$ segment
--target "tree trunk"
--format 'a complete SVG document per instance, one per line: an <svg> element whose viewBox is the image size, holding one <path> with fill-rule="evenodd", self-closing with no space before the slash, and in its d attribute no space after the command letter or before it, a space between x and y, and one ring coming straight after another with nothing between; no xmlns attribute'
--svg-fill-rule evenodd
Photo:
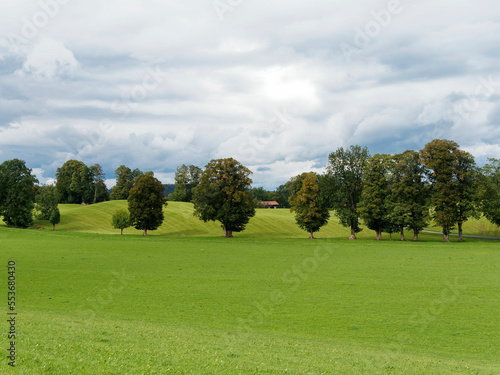
<svg viewBox="0 0 500 375"><path fill-rule="evenodd" d="M349 240L357 240L355 231L353 227L351 227L351 237L350 235Z"/></svg>
<svg viewBox="0 0 500 375"><path fill-rule="evenodd" d="M315 239L314 234L313 236L313 232L314 231L310 230L310 235L309 239Z"/></svg>
<svg viewBox="0 0 500 375"><path fill-rule="evenodd" d="M449 229L447 228L443 228L443 242L450 242L449 237Z"/></svg>
<svg viewBox="0 0 500 375"><path fill-rule="evenodd" d="M402 226L401 224L400 229L401 237L401 241L405 241L404 228L403 224Z"/></svg>
<svg viewBox="0 0 500 375"><path fill-rule="evenodd" d="M418 230L414 229L414 237L413 242L418 242L418 234L419 234Z"/></svg>
<svg viewBox="0 0 500 375"><path fill-rule="evenodd" d="M382 233L381 229L377 229L376 232L376 239L377 241L381 241L382 239Z"/></svg>
<svg viewBox="0 0 500 375"><path fill-rule="evenodd" d="M228 230L225 225L223 225L224 235L225 238L231 238L233 237L232 232L232 230Z"/></svg>
<svg viewBox="0 0 500 375"><path fill-rule="evenodd" d="M121 230L121 235L123 235L123 227Z"/></svg>
<svg viewBox="0 0 500 375"><path fill-rule="evenodd" d="M463 242L463 237L462 222L460 222L462 221L458 222L458 226L459 238L459 242Z"/></svg>
<svg viewBox="0 0 500 375"><path fill-rule="evenodd" d="M55 224L53 224L53 229L51 230L55 231Z"/></svg>
<svg viewBox="0 0 500 375"><path fill-rule="evenodd" d="M146 227L143 231L143 236L147 236L147 230Z"/></svg>
<svg viewBox="0 0 500 375"><path fill-rule="evenodd" d="M392 241L392 232L389 233L390 237L390 241Z"/></svg>
<svg viewBox="0 0 500 375"><path fill-rule="evenodd" d="M95 204L97 199L97 183L95 183L95 191L93 203Z"/></svg>

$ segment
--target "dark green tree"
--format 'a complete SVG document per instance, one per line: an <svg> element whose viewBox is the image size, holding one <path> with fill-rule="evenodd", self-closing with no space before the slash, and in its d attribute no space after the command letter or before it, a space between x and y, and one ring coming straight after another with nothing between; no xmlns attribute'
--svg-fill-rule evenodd
<svg viewBox="0 0 500 375"><path fill-rule="evenodd" d="M251 195L254 200L258 202L263 201L268 201L269 199L269 192L262 187L255 187L251 189Z"/></svg>
<svg viewBox="0 0 500 375"><path fill-rule="evenodd" d="M314 239L314 232L319 231L321 227L328 223L329 213L328 207L321 202L319 191L318 176L312 172L301 175L297 180L300 180L302 185L299 191L295 194L294 198L291 202L291 212L295 212L295 219L300 228L304 229L310 233L310 239Z"/></svg>
<svg viewBox="0 0 500 375"><path fill-rule="evenodd" d="M463 242L463 224L471 217L476 218L480 218L480 195L479 191L480 187L480 172L475 163L474 157L469 153L462 150L456 150L454 164L454 181L456 185L458 199L457 204L457 223L459 235L459 241Z"/></svg>
<svg viewBox="0 0 500 375"><path fill-rule="evenodd" d="M51 213L50 217L49 218L49 222L53 225L53 229L51 230L55 231L55 225L60 223L61 218L60 211L58 207L56 207Z"/></svg>
<svg viewBox="0 0 500 375"><path fill-rule="evenodd" d="M23 160L15 159L3 162L0 166L0 214L7 225L10 226L25 228L30 226L33 222L34 196L34 184L39 181L31 174L32 170L28 168Z"/></svg>
<svg viewBox="0 0 500 375"><path fill-rule="evenodd" d="M363 184L360 204L358 208L361 217L368 228L376 232L376 240L381 240L383 230L391 226L389 218L389 208L388 199L390 199L390 191L389 182L390 172L392 168L392 156L384 154L377 154L368 159L363 174Z"/></svg>
<svg viewBox="0 0 500 375"><path fill-rule="evenodd" d="M210 161L207 165L201 176L199 185L193 189L194 214L205 222L210 221L219 221L224 231L224 237L233 237L232 232L239 232L244 230L246 225L255 214L255 210L254 203L251 196L250 189L252 181L249 176L253 173L250 170L232 158L225 159L215 159Z"/></svg>
<svg viewBox="0 0 500 375"><path fill-rule="evenodd" d="M122 230L121 231L121 235L123 235L123 230L131 226L132 224L130 217L130 213L126 210L124 209L120 209L116 211L115 212L112 217L112 224L113 228Z"/></svg>
<svg viewBox="0 0 500 375"><path fill-rule="evenodd" d="M361 199L362 187L362 178L367 161L370 155L368 149L357 145L352 145L348 150L341 147L329 155L329 163L327 167L327 172L333 187L331 190L334 194L331 200L337 215L342 225L351 229L351 235L349 239L353 240L356 239L356 233L360 232L358 205Z"/></svg>
<svg viewBox="0 0 500 375"><path fill-rule="evenodd" d="M441 140L435 139L429 143L419 152L423 163L427 169L427 176L433 187L432 194L432 203L434 210L433 218L437 225L443 227L443 242L449 242L449 237L450 231L455 225L457 221L457 212L456 208L458 200L458 194L454 180L454 162L456 150L458 150L458 143L448 140Z"/></svg>
<svg viewBox="0 0 500 375"><path fill-rule="evenodd" d="M36 215L35 215L38 220L49 220L49 221L55 210L58 210L59 194L55 186L51 185L47 185L39 188L39 192L36 196L35 200L36 204L35 206L36 210Z"/></svg>
<svg viewBox="0 0 500 375"><path fill-rule="evenodd" d="M164 218L163 207L167 205L166 198L164 194L164 186L158 179L148 174L144 174L137 177L133 186L130 190L128 197L128 207L132 224L137 230L143 230L143 235L147 236L147 230L156 230L163 222Z"/></svg>
<svg viewBox="0 0 500 375"><path fill-rule="evenodd" d="M261 202L266 201L271 201L275 200L274 197L274 192L268 191L266 190L262 187L255 187L251 189L251 194L252 198L254 201L255 207L258 208L262 207Z"/></svg>
<svg viewBox="0 0 500 375"><path fill-rule="evenodd" d="M137 177L143 174L139 169L132 170L124 165L121 165L115 170L116 184L111 190L110 199L113 200L127 200L130 191L134 185L134 182Z"/></svg>
<svg viewBox="0 0 500 375"><path fill-rule="evenodd" d="M93 203L103 202L109 200L109 196L107 188L105 184L105 174L103 170L101 165L96 163L96 164L90 167L91 174L93 179L94 194L93 199Z"/></svg>
<svg viewBox="0 0 500 375"><path fill-rule="evenodd" d="M287 182L288 183L279 186L271 195L271 200L278 202L280 208L290 208L290 205L289 200L290 194L289 183Z"/></svg>
<svg viewBox="0 0 500 375"><path fill-rule="evenodd" d="M135 180L136 178L143 174L148 174L154 176L154 173L152 171L148 171L144 173L138 168L135 168L132 172L132 177L135 182Z"/></svg>
<svg viewBox="0 0 500 375"><path fill-rule="evenodd" d="M309 173L305 172L293 177L289 180L287 184L289 191L289 198L290 206L292 201L294 201L299 191L302 189L303 181L307 176L308 174Z"/></svg>
<svg viewBox="0 0 500 375"><path fill-rule="evenodd" d="M193 191L192 193L193 188L197 186L199 182L201 175L202 171L199 167L192 165L187 166L183 164L182 166L178 167L175 176L175 187L174 191L170 197L169 196L170 200L174 201L191 202Z"/></svg>
<svg viewBox="0 0 500 375"><path fill-rule="evenodd" d="M175 189L175 184L164 184L165 189L164 190L165 196L167 196L169 200L171 200L171 196L173 193Z"/></svg>
<svg viewBox="0 0 500 375"><path fill-rule="evenodd" d="M477 186L474 181L478 178L473 157L469 154L460 150L456 142L448 140L440 140L436 139L427 144L420 152L422 161L427 169L427 175L433 186L432 202L434 209L434 219L437 225L443 227L443 240L449 243L449 234L451 229L458 223L459 229L460 241L462 241L462 223L466 221L469 217L476 215L475 205L477 193Z"/></svg>
<svg viewBox="0 0 500 375"><path fill-rule="evenodd" d="M320 198L324 205L325 205L331 209L334 209L335 205L335 182L333 178L330 174L326 173L319 176L319 180Z"/></svg>
<svg viewBox="0 0 500 375"><path fill-rule="evenodd" d="M500 159L488 158L489 163L484 166L481 171L482 173L482 187L480 196L481 198L481 208L484 215L487 219L496 225L500 227Z"/></svg>
<svg viewBox="0 0 500 375"><path fill-rule="evenodd" d="M404 232L404 228L408 227L412 229L414 233L413 241L418 241L418 234L422 230L429 224L430 216L429 209L431 186L425 181L425 168L417 151L408 150L401 154L394 155L394 162L390 179L390 188L391 192L388 210L389 216L391 223L399 228L401 235L401 240L405 241Z"/></svg>
<svg viewBox="0 0 500 375"><path fill-rule="evenodd" d="M75 203L79 204L85 202L91 202L93 199L93 181L92 172L83 162L75 160L69 160L62 165L56 172L57 181L56 184L56 188L59 194L61 203Z"/></svg>

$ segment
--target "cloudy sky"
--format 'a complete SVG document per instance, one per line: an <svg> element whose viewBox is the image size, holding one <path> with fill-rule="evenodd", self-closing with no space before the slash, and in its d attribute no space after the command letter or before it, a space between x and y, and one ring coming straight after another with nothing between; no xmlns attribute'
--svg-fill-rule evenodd
<svg viewBox="0 0 500 375"><path fill-rule="evenodd" d="M322 171L329 153L341 146L366 145L372 153L392 153L421 148L433 138L453 139L474 155L481 166L488 157L500 157L500 13L496 0L410 0L370 1L304 0L192 0L188 1L88 0L2 0L0 4L0 161L16 158L24 159L43 183L54 177L56 169L69 159L83 160L87 165L102 164L112 185L115 170L120 164L151 171L165 183L172 182L176 167L184 163L204 166L211 158L234 157L253 171L254 185L274 188L298 173L311 170Z"/></svg>

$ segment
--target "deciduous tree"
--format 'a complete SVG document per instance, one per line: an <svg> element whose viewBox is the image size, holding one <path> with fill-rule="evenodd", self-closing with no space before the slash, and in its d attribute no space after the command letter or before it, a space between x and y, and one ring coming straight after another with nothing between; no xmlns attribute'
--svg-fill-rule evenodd
<svg viewBox="0 0 500 375"><path fill-rule="evenodd" d="M428 170L427 175L433 186L432 202L434 207L434 219L437 225L443 227L443 238L445 242L449 242L449 234L454 225L458 223L459 229L460 241L462 241L462 224L470 217L475 215L475 197L477 193L474 180L477 179L474 160L470 154L460 150L456 142L448 140L440 140L436 139L427 144L420 152L421 157L424 164Z"/></svg>
<svg viewBox="0 0 500 375"><path fill-rule="evenodd" d="M169 199L173 201L191 202L193 193L192 190L198 185L201 175L202 171L199 167L192 165L187 166L183 164L182 166L178 167L175 176L175 189Z"/></svg>
<svg viewBox="0 0 500 375"><path fill-rule="evenodd" d="M399 228L401 235L401 240L404 241L404 228L408 227L412 229L414 233L413 241L418 241L419 232L427 226L430 220L429 203L431 188L425 179L425 168L417 151L408 150L403 153L394 156L394 162L390 180L391 198L388 209L390 221Z"/></svg>
<svg viewBox="0 0 500 375"><path fill-rule="evenodd" d="M128 198L129 191L133 187L134 179L132 174L132 170L124 165L120 165L115 171L116 182L115 186L111 189L110 200L123 200Z"/></svg>
<svg viewBox="0 0 500 375"><path fill-rule="evenodd" d="M384 154L377 154L368 159L363 174L363 185L359 210L360 215L369 229L376 231L376 239L381 241L383 229L390 226L388 200L390 199L389 176L392 165L392 156Z"/></svg>
<svg viewBox="0 0 500 375"><path fill-rule="evenodd" d="M479 206L480 204L479 183L480 179L480 173L476 166L474 158L471 154L462 150L457 150L456 153L454 163L454 181L456 185L457 195L458 199L457 204L457 223L459 235L459 242L463 241L463 225L470 217L479 218L480 214Z"/></svg>
<svg viewBox="0 0 500 375"><path fill-rule="evenodd" d="M310 233L310 239L314 239L314 232L319 231L321 227L328 223L329 215L328 207L321 202L319 191L318 176L312 172L297 176L296 180L301 182L301 187L299 191L297 191L294 197L291 201L291 212L295 212L295 219L300 228L304 229Z"/></svg>
<svg viewBox="0 0 500 375"><path fill-rule="evenodd" d="M59 193L53 185L47 185L39 188L39 191L35 198L36 202L36 218L40 220L46 220L50 221L53 226L53 230L55 230L55 224L58 224L60 221L60 212L58 207L59 197Z"/></svg>
<svg viewBox="0 0 500 375"><path fill-rule="evenodd" d="M53 229L51 230L55 231L55 225L60 223L61 218L60 211L58 207L56 207L51 213L50 217L49 218L49 222L53 225Z"/></svg>
<svg viewBox="0 0 500 375"><path fill-rule="evenodd" d="M112 224L113 228L122 230L121 231L121 235L123 234L123 230L131 226L132 224L130 217L130 213L126 210L124 209L120 209L116 211L115 212L112 217Z"/></svg>
<svg viewBox="0 0 500 375"><path fill-rule="evenodd" d="M201 176L199 185L193 189L193 201L195 210L194 214L204 221L219 221L224 231L224 237L232 237L232 233L244 230L246 225L255 214L255 210L254 203L251 196L250 189L252 181L249 176L253 173L233 158L211 160L207 165Z"/></svg>
<svg viewBox="0 0 500 375"><path fill-rule="evenodd" d="M17 227L25 228L33 224L34 194L34 184L38 182L36 178L31 174L32 170L28 168L23 160L15 159L3 162L0 166L0 214L7 225Z"/></svg>
<svg viewBox="0 0 500 375"><path fill-rule="evenodd" d="M455 155L458 145L456 142L448 140L440 140L436 139L427 144L420 152L421 159L427 170L427 176L433 187L432 202L434 210L433 217L437 225L443 227L443 238L444 242L449 242L449 238L450 230L453 228L457 221L456 205L458 201L458 195L454 181L454 170L453 170Z"/></svg>
<svg viewBox="0 0 500 375"><path fill-rule="evenodd" d="M143 174L139 169L132 170L124 165L121 165L115 170L116 184L111 190L110 199L113 200L127 200L130 191L134 185L134 182L137 177Z"/></svg>
<svg viewBox="0 0 500 375"><path fill-rule="evenodd" d="M109 196L107 188L105 184L105 174L101 165L97 163L89 168L91 171L93 180L94 192L93 203L103 202L109 200Z"/></svg>
<svg viewBox="0 0 500 375"><path fill-rule="evenodd" d="M272 193L271 198L279 203L279 207L282 208L290 208L289 197L290 197L290 193L289 182L285 184L281 185Z"/></svg>
<svg viewBox="0 0 500 375"><path fill-rule="evenodd" d="M164 186L158 179L148 174L143 174L136 178L134 185L130 190L128 197L128 207L132 224L136 229L143 230L143 235L146 236L148 230L156 230L163 222L164 218L163 207L167 205L166 198L164 194Z"/></svg>
<svg viewBox="0 0 500 375"><path fill-rule="evenodd" d="M334 187L331 191L335 194L332 198L333 206L340 221L343 226L350 227L351 231L350 240L356 239L356 233L360 232L358 205L361 199L362 185L362 177L369 155L368 148L355 145L347 149L341 147L329 155L329 163L327 167L327 172Z"/></svg>
<svg viewBox="0 0 500 375"><path fill-rule="evenodd" d="M57 181L56 182L56 188L59 194L61 203L76 203L91 202L93 195L93 181L92 172L83 162L76 160L69 160L62 165L56 172Z"/></svg>
<svg viewBox="0 0 500 375"><path fill-rule="evenodd" d="M492 158L488 159L489 163L484 166L481 171L483 176L482 181L481 206L484 216L495 225L500 226L500 159L495 159Z"/></svg>

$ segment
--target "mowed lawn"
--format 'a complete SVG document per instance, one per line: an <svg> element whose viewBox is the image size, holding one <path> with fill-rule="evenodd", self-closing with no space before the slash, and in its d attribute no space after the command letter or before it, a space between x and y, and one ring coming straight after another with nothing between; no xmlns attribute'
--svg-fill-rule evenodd
<svg viewBox="0 0 500 375"><path fill-rule="evenodd" d="M10 371L4 358L0 373L33 374L500 374L500 247L498 242L478 241L442 244L437 236L421 243L362 240L351 242L343 239L255 238L251 236L229 239L214 237L126 236L42 230L19 230L0 227L1 259L5 267L10 259L17 263L18 336L17 341L18 361L16 369ZM7 340L4 334L3 345L7 350Z"/></svg>
<svg viewBox="0 0 500 375"><path fill-rule="evenodd" d="M114 212L119 209L127 209L127 201L112 201L86 206L63 204L58 205L61 211L61 222L56 227L56 231L88 233L116 234L120 231L111 227L111 219ZM222 236L222 230L219 223L213 222L205 223L193 215L193 204L181 202L169 202L164 211L165 218L163 224L156 231L149 231L149 235L158 236L190 237L195 236ZM233 234L237 237L244 237L259 238L263 237L282 238L306 238L310 235L299 228L296 223L293 215L289 209L257 209L255 217L251 218L244 232ZM464 224L464 234L496 237L500 238L500 229L483 217L478 220L472 219ZM314 235L319 238L349 238L350 230L341 226L333 213L327 225ZM361 239L375 239L375 232L365 229L357 235ZM35 221L36 225L47 230L52 230L52 225L47 221ZM143 231L132 228L124 229L124 235L141 235ZM421 234L421 238L439 240L439 237ZM431 225L428 229L439 232L441 229ZM413 240L413 232L407 232L408 239ZM389 234L383 233L383 239L389 239ZM399 233L395 233L392 238L399 239ZM457 240L452 237L452 241Z"/></svg>

